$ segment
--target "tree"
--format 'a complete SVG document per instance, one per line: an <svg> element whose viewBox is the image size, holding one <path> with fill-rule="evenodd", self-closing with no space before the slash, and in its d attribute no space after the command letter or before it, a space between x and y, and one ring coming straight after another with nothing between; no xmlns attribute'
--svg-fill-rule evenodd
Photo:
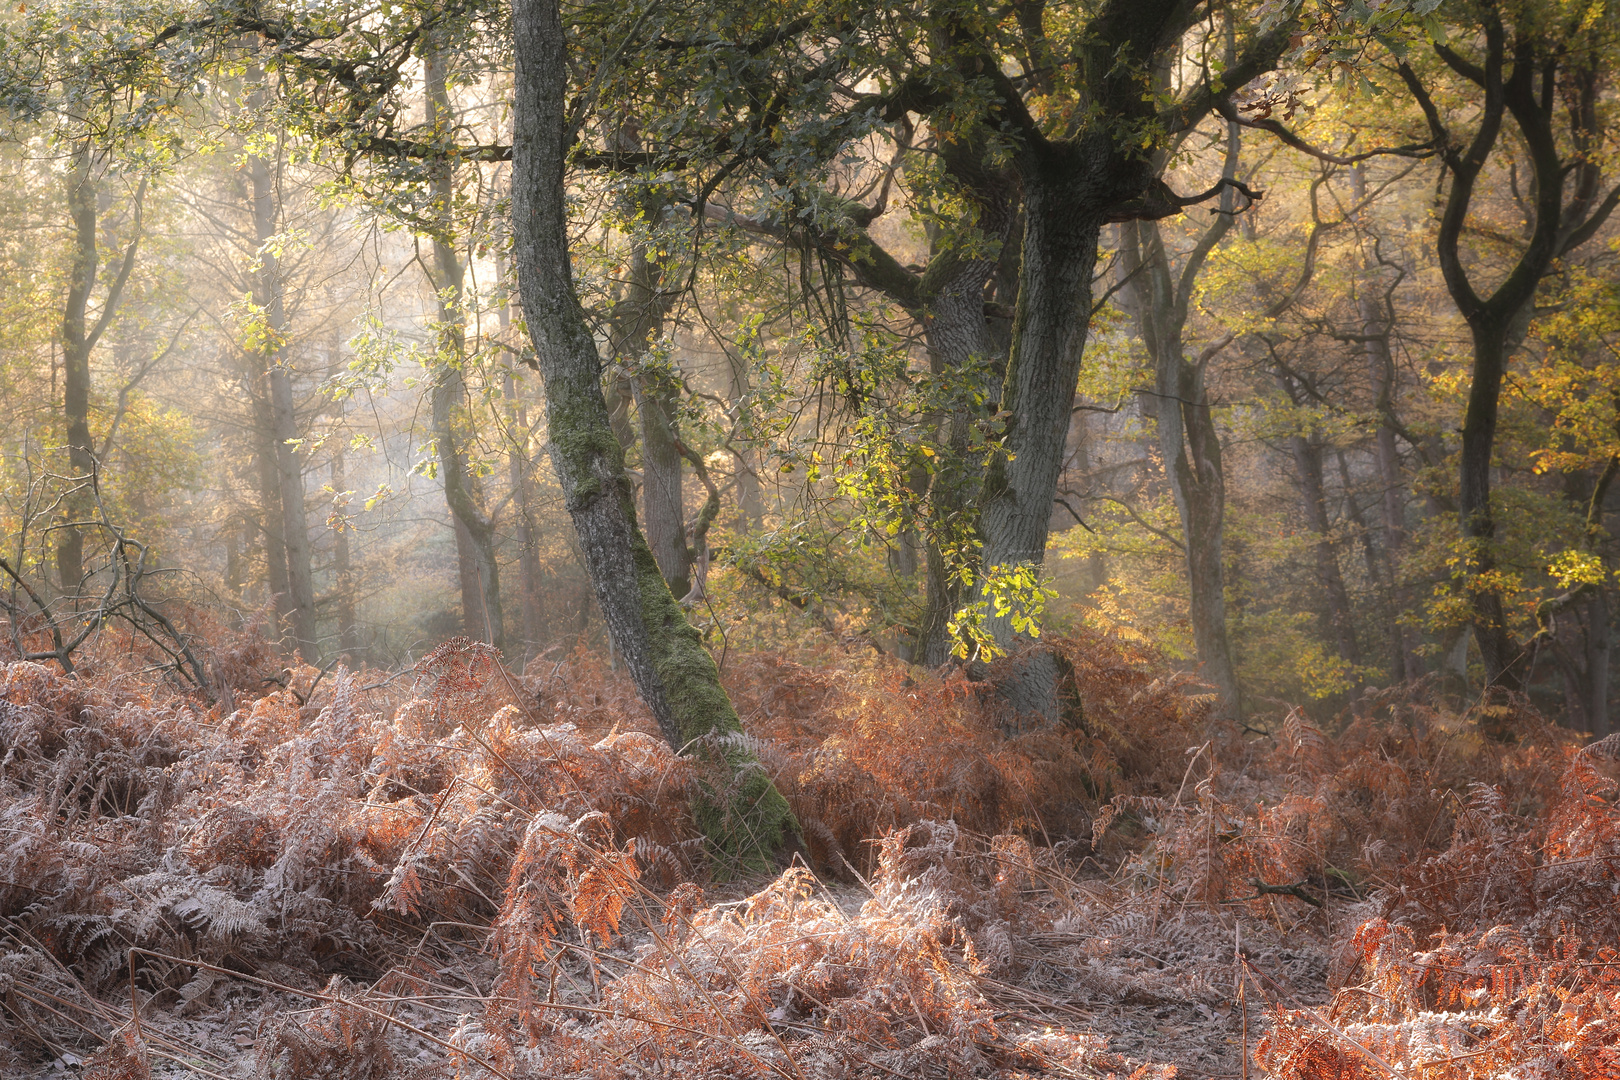
<svg viewBox="0 0 1620 1080"><path fill-rule="evenodd" d="M1495 572L1496 521L1491 502L1491 479L1502 388L1509 362L1527 333L1537 291L1554 264L1593 238L1620 201L1620 186L1604 191L1603 146L1609 122L1601 99L1607 73L1614 68L1615 16L1606 9L1478 0L1448 8L1455 44L1437 39L1431 48L1439 69L1414 57L1396 64L1402 83L1421 109L1449 176L1436 244L1445 284L1468 328L1472 347L1472 380L1462 425L1458 512L1466 559L1461 585L1471 600L1474 631L1490 683L1521 687L1523 651L1510 633ZM1506 168L1524 225L1515 237L1485 235L1476 247L1469 228L1485 196L1480 187L1493 164L1498 175ZM1468 90L1455 107L1441 91L1448 76ZM1478 107L1471 135L1465 134L1466 112Z"/></svg>
<svg viewBox="0 0 1620 1080"><path fill-rule="evenodd" d="M63 503L67 519L59 526L56 552L59 587L65 592L76 596L85 586L83 528L96 518L94 490L99 483L97 454L90 430L91 354L118 314L122 295L133 269L141 237L141 202L147 184L143 178L134 197L130 237L93 318L90 313L100 265L100 172L104 167L87 135L72 151L72 166L66 183L67 205L72 226L73 248L61 326L63 365L63 405L71 489Z"/></svg>
<svg viewBox="0 0 1620 1080"><path fill-rule="evenodd" d="M465 331L466 271L455 239L454 156L447 147L426 164L432 199L428 219L433 249L433 267L430 277L439 303L430 407L441 481L453 521L465 633L504 650L506 641L494 520L483 508L480 488L468 450L474 439L465 404L467 396L465 369L469 360ZM454 124L450 101L447 66L451 55L442 38L432 38L423 61L428 137L441 144L448 143Z"/></svg>
<svg viewBox="0 0 1620 1080"><path fill-rule="evenodd" d="M1138 331L1153 361L1154 386L1147 392L1166 476L1180 517L1189 593L1189 613L1199 660L1231 713L1239 716L1243 708L1227 630L1224 559L1225 480L1220 439L1205 376L1206 368L1235 337L1229 333L1218 337L1189 362L1184 337L1195 282L1207 259L1232 226L1237 209L1234 190L1226 190L1212 223L1198 236L1174 277L1164 238L1154 222L1132 222L1123 229L1124 266ZM1236 180L1240 146L1237 126L1229 122L1222 178Z"/></svg>
<svg viewBox="0 0 1620 1080"><path fill-rule="evenodd" d="M250 152L247 157L248 192L256 247L252 276L253 317L248 351L259 364L253 378L269 445L260 467L276 481L263 487L267 519L276 517L268 546L273 581L285 583L285 592L277 591L277 613L291 624L295 650L306 663L318 663L320 653L316 630L315 593L300 444L302 433L295 410L286 295L278 251L281 229L281 140L274 141L278 156L274 163L261 152ZM250 109L264 108L264 70L254 63L248 75ZM256 386L261 377L266 385L262 391Z"/></svg>
<svg viewBox="0 0 1620 1080"><path fill-rule="evenodd" d="M633 490L624 472L622 447L614 434L600 380L601 361L574 288L570 263L564 178L569 144L567 42L556 0L515 0L512 19L516 65L512 180L513 250L523 308L545 386L552 457L605 620L642 697L671 745L683 749L702 743L706 754L725 765L721 784L710 783L698 815L705 832L722 852L748 865L764 865L787 834L798 831L790 808L749 751L734 737L742 728L697 632L690 626L636 525Z"/></svg>

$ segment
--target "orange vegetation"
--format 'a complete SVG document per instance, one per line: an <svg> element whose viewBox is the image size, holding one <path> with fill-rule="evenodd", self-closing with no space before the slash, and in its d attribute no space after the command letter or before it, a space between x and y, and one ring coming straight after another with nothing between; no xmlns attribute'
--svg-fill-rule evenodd
<svg viewBox="0 0 1620 1080"><path fill-rule="evenodd" d="M700 766L664 745L623 679L586 654L506 674L485 647L452 641L405 674L296 669L277 681L267 653L247 636L223 643L213 662L232 705L210 705L108 661L76 680L27 662L0 667L0 927L0 1030L13 1073L84 1059L84 1075L125 1080L152 1075L529 1078L560 1076L871 1077L1268 1075L1288 1079L1620 1076L1620 830L1613 739L1585 748L1514 701L1452 711L1422 685L1363 699L1329 732L1293 713L1269 735L1211 722L1204 697L1136 647L1093 635L1064 643L1081 707L1064 727L1018 732L984 684L873 660L731 656L724 672L755 752L794 806L804 842L773 881L738 881L706 851L688 810ZM1123 1046L1109 1024L1174 1012L1141 1047Z"/></svg>

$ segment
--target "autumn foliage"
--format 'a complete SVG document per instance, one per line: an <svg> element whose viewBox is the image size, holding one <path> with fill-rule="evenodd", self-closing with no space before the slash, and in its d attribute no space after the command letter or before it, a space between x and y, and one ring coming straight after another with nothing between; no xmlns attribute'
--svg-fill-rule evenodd
<svg viewBox="0 0 1620 1080"><path fill-rule="evenodd" d="M253 1077L888 1076L1172 1076L1171 1055L1115 1046L1103 1010L1189 1010L1210 1024L1208 1060L1181 1059L1182 1076L1238 1071L1284 1078L1612 1076L1620 1071L1620 830L1613 739L1585 747L1516 700L1451 710L1423 685L1363 698L1329 731L1291 713L1269 736L1212 722L1199 690L1136 648L1102 635L1064 641L1081 710L1070 725L1031 731L1009 723L988 684L872 660L731 656L724 671L754 751L790 801L804 833L775 880L742 881L706 847L689 808L704 758L672 753L621 677L594 656L545 657L521 675L503 671L488 647L453 640L406 673L270 671L245 637L219 662L234 708L170 689L112 664L78 680L20 661L0 677L1 911L0 1026L11 1065L21 1072L71 1058L99 1078L208 1073Z"/></svg>

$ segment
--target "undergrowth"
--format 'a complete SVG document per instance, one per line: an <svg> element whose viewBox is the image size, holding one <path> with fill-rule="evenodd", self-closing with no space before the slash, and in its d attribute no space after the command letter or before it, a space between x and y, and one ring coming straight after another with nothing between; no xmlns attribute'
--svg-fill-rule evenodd
<svg viewBox="0 0 1620 1080"><path fill-rule="evenodd" d="M0 1032L11 1073L81 1062L84 1076L196 1075L367 1078L613 1076L903 1077L1175 1075L1169 1047L1122 1048L1108 1024L1175 1009L1208 1023L1209 1051L1181 1074L1367 1078L1595 1077L1620 1075L1620 836L1614 740L1587 747L1512 699L1452 710L1421 684L1364 698L1328 730L1291 713L1263 737L1212 721L1198 688L1134 647L1099 635L1064 642L1081 710L1070 725L1030 731L1008 726L986 684L873 660L820 665L768 653L729 658L724 673L753 750L791 803L805 834L775 879L739 885L710 861L690 809L706 756L674 754L620 676L584 653L505 673L488 647L453 640L406 673L279 669L247 635L214 660L220 687L212 704L105 659L71 680L36 663L8 663L0 677Z"/></svg>

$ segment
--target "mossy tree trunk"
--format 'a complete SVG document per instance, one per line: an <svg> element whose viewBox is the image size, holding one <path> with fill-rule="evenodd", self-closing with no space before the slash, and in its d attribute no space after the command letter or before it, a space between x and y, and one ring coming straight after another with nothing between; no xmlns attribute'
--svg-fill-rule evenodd
<svg viewBox="0 0 1620 1080"><path fill-rule="evenodd" d="M512 15L516 61L514 104L513 207L514 253L523 308L545 386L551 454L591 580L613 641L668 742L678 749L706 754L714 768L696 807L700 824L721 857L755 868L769 867L772 853L798 826L788 805L740 738L741 725L696 630L686 621L636 523L634 497L602 388L600 359L572 281L564 197L564 165L570 137L566 115L566 43L557 0L517 0Z"/></svg>

